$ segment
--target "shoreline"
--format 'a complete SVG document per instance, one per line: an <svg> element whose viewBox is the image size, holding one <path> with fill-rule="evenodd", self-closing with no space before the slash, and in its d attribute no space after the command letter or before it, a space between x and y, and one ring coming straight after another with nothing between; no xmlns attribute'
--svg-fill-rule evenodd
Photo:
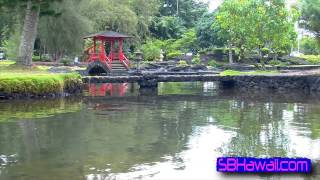
<svg viewBox="0 0 320 180"><path fill-rule="evenodd" d="M202 72L197 73L173 74L157 73L153 72L128 75L110 76L82 76L76 73L60 74L56 73L50 74L45 74L47 73L20 75L15 74L8 77L0 77L0 99L48 99L63 98L71 96L82 96L84 85L88 83L122 83L126 82L131 83L138 83L142 89L152 89L157 88L157 82L190 82L194 81L211 82L220 82L221 88L223 89L250 90L261 90L268 89L280 91L291 90L297 90L303 92L320 92L320 70L319 70L299 71L293 71L284 73L266 74L250 74L228 75L200 73Z"/></svg>

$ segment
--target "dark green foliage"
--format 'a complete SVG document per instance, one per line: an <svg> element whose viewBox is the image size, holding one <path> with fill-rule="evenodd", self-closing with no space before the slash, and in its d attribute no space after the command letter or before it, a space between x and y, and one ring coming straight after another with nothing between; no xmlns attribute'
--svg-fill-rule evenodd
<svg viewBox="0 0 320 180"><path fill-rule="evenodd" d="M168 58L166 59L170 59L177 58L183 55L184 54L180 51L178 50L174 50L170 52L169 52L166 57Z"/></svg>
<svg viewBox="0 0 320 180"><path fill-rule="evenodd" d="M315 38L310 37L306 37L302 39L301 44L301 49L304 54L311 55L316 55L320 54L320 44L318 44Z"/></svg>
<svg viewBox="0 0 320 180"><path fill-rule="evenodd" d="M207 12L208 8L207 4L198 1L192 0L179 0L179 7L177 7L177 0L161 0L160 12L158 16L154 18L153 22L150 28L150 30L155 37L162 39L179 38L179 36L183 34L185 30L195 27L196 24L205 12Z"/></svg>
<svg viewBox="0 0 320 180"><path fill-rule="evenodd" d="M221 47L225 45L227 41L224 37L218 34L220 30L219 26L213 22L215 22L215 20L214 13L205 13L199 20L196 26L196 31L197 35L198 43L201 48L216 47Z"/></svg>
<svg viewBox="0 0 320 180"><path fill-rule="evenodd" d="M174 39L180 37L186 29L187 28L183 26L183 23L180 18L179 18L172 16L162 16L160 17L155 17L150 28L151 33L156 37L162 39Z"/></svg>
<svg viewBox="0 0 320 180"><path fill-rule="evenodd" d="M28 1L32 1L34 8L37 6L40 6L40 11L41 9L40 15L59 15L60 13L61 12L57 12L52 9L51 8L51 3L56 2L60 2L63 0L40 0L42 1L36 0L1 0L0 3L0 7L16 8L20 7L25 8Z"/></svg>
<svg viewBox="0 0 320 180"><path fill-rule="evenodd" d="M188 63L186 61L182 60L180 60L177 65L179 67L184 67L188 66Z"/></svg>
<svg viewBox="0 0 320 180"><path fill-rule="evenodd" d="M318 0L303 0L302 11L302 19L304 20L302 24L308 29L314 33L318 39L320 44L320 1Z"/></svg>
<svg viewBox="0 0 320 180"><path fill-rule="evenodd" d="M182 21L184 26L188 28L194 27L200 17L206 12L207 12L208 8L207 4L205 4L199 1L191 0L178 0L180 1L174 0L162 0L161 2L160 15L163 16L175 16L180 17ZM177 6L177 1L179 4L178 8Z"/></svg>
<svg viewBox="0 0 320 180"><path fill-rule="evenodd" d="M50 16L42 17L40 21L39 30L39 34L41 45L46 48L46 50L50 55L50 56L53 61L59 61L65 56L71 56L77 54L81 54L83 47L83 39L84 35L91 31L91 25L88 19L80 14L77 10L79 7L76 0L65 0L61 3L54 3L51 5L53 10L57 12L62 12L61 16Z"/></svg>
<svg viewBox="0 0 320 180"><path fill-rule="evenodd" d="M214 60L210 60L208 63L208 66L215 67L220 67L223 65L217 62L217 61L213 59Z"/></svg>
<svg viewBox="0 0 320 180"><path fill-rule="evenodd" d="M160 54L161 50L164 45L164 42L160 40L149 40L151 41L147 41L146 44L143 45L141 49L142 49L143 55L144 60L149 61L158 60L160 58Z"/></svg>
<svg viewBox="0 0 320 180"><path fill-rule="evenodd" d="M192 63L197 65L201 64L201 60L200 55L197 55L193 57L192 62Z"/></svg>

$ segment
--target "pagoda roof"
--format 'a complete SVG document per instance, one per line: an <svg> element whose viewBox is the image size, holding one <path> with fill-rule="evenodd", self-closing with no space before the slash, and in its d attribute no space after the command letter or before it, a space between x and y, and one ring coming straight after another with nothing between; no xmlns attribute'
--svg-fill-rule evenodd
<svg viewBox="0 0 320 180"><path fill-rule="evenodd" d="M125 34L124 34L112 31L104 31L106 32L101 32L89 35L84 37L84 39L91 38L95 38L93 37L98 38L100 37L105 38L131 38L133 37Z"/></svg>

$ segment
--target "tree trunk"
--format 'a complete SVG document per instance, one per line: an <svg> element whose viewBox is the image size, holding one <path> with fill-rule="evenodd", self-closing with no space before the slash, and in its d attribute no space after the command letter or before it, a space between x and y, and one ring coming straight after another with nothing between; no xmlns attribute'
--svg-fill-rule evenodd
<svg viewBox="0 0 320 180"><path fill-rule="evenodd" d="M18 55L17 64L29 66L33 65L32 64L32 58L35 41L37 34L37 28L39 19L40 7L39 5L34 5L31 0L28 0L27 5L24 23L19 49Z"/></svg>
<svg viewBox="0 0 320 180"><path fill-rule="evenodd" d="M228 43L229 51L229 64L233 64L233 58L232 47L231 42Z"/></svg>

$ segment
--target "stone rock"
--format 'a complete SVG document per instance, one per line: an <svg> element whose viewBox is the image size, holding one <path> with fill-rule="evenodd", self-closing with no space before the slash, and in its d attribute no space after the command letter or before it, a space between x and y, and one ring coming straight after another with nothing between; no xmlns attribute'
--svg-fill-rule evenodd
<svg viewBox="0 0 320 180"><path fill-rule="evenodd" d="M191 67L191 69L196 71L203 70L208 70L208 68L204 65L195 65Z"/></svg>
<svg viewBox="0 0 320 180"><path fill-rule="evenodd" d="M73 72L71 68L67 67L51 67L48 71L52 73L69 73Z"/></svg>
<svg viewBox="0 0 320 180"><path fill-rule="evenodd" d="M176 67L170 68L169 71L178 72L185 71L185 72L189 70L190 68L190 66L178 66Z"/></svg>

